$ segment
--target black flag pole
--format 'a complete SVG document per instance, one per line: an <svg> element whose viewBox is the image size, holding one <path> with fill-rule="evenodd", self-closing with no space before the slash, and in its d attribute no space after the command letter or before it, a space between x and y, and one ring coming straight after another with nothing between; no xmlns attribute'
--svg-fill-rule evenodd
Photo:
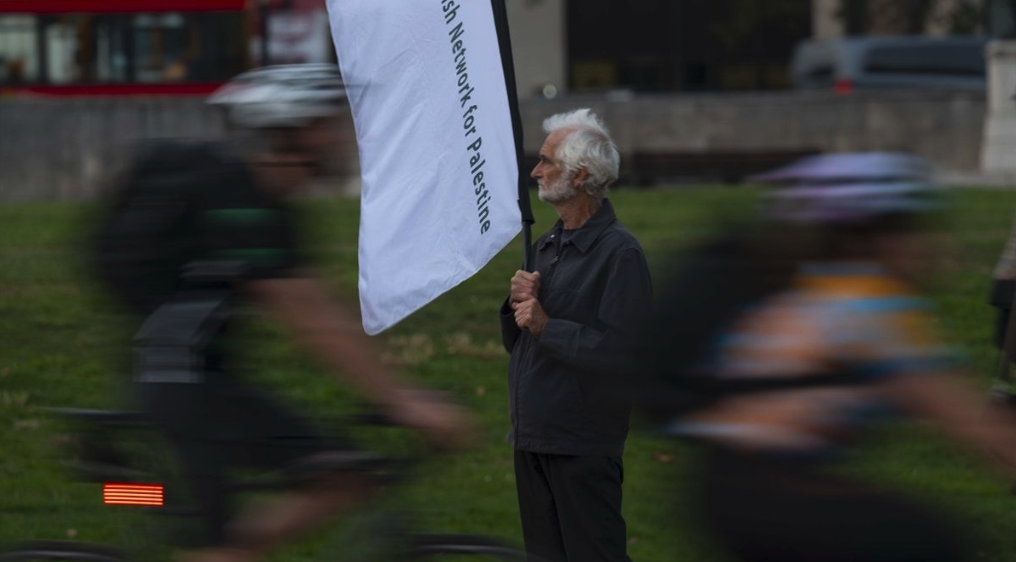
<svg viewBox="0 0 1016 562"><path fill-rule="evenodd" d="M518 180L518 203L521 215L524 248L523 269L529 272L533 271L534 265L531 227L535 222L532 211L527 183L527 170L522 169L524 158L522 121L519 109L515 74L505 0L491 0L492 10L495 22L511 117L516 151L517 165L519 169Z"/></svg>

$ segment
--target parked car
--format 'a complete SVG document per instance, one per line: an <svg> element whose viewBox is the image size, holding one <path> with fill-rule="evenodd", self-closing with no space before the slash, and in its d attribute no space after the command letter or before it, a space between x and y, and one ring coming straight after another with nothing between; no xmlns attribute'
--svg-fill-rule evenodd
<svg viewBox="0 0 1016 562"><path fill-rule="evenodd" d="M907 89L936 89L978 91L986 91L986 61L985 56L986 38L961 36L950 37L900 36L854 37L821 41L807 40L796 46L791 65L792 82L796 89L829 89L841 94L864 90Z"/></svg>

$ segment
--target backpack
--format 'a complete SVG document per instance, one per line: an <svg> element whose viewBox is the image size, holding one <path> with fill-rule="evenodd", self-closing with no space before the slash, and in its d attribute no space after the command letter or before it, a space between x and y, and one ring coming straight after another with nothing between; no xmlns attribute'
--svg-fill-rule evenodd
<svg viewBox="0 0 1016 562"><path fill-rule="evenodd" d="M93 260L97 276L106 287L134 312L146 316L172 297L181 287L181 270L193 257L198 242L194 226L199 193L209 187L211 175L225 163L208 145L161 141L142 146L134 162L112 191L107 211L100 221L95 239Z"/></svg>

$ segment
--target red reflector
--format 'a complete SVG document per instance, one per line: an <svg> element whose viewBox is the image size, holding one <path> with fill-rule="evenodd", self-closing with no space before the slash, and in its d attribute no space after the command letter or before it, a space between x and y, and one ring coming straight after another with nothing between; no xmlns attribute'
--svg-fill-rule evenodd
<svg viewBox="0 0 1016 562"><path fill-rule="evenodd" d="M160 485L138 484L120 484L106 483L103 487L103 503L107 505L156 506L164 506L164 487Z"/></svg>
<svg viewBox="0 0 1016 562"><path fill-rule="evenodd" d="M833 88L835 93L839 95L847 95L851 93L853 89L853 83L849 80L842 79L836 81Z"/></svg>

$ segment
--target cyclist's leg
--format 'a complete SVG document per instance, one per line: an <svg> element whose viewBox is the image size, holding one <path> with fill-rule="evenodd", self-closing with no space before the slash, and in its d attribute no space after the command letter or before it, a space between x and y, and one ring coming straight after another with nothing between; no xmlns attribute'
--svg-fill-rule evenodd
<svg viewBox="0 0 1016 562"><path fill-rule="evenodd" d="M223 444L231 464L249 465L274 470L283 470L311 459L339 455L355 454L356 450L347 440L335 437L324 440L307 420L291 412L270 396L225 374L216 378L216 427L221 428ZM229 524L223 543L233 548L196 551L184 560L211 560L240 561L253 560L270 549L291 541L358 503L369 495L370 483L364 476L351 472L324 472L304 481L299 488L253 504L240 512Z"/></svg>
<svg viewBox="0 0 1016 562"><path fill-rule="evenodd" d="M228 491L225 478L226 462L224 452L215 442L211 412L214 411L214 398L206 384L158 383L139 383L134 388L141 405L154 427L167 438L179 460L201 519L201 534L196 543L200 545L220 544L225 539L225 525L229 518Z"/></svg>
<svg viewBox="0 0 1016 562"><path fill-rule="evenodd" d="M295 540L328 522L339 514L350 511L370 497L373 487L367 478L355 474L341 474L322 478L316 483L301 490L266 499L256 503L239 515L231 524L229 530L230 542L256 556L265 553L274 548Z"/></svg>
<svg viewBox="0 0 1016 562"><path fill-rule="evenodd" d="M892 494L824 473L799 461L762 459L752 455L721 453L713 450L702 469L703 516L720 541L737 559L747 562L811 562L817 560L829 562L914 562L958 562L961 550L952 529L921 508Z"/></svg>
<svg viewBox="0 0 1016 562"><path fill-rule="evenodd" d="M176 562L255 562L275 548L288 543L323 524L339 513L352 507L367 495L365 483L349 474L345 479L335 478L299 493L288 494L260 502L244 510L229 526L226 545L192 550L179 554Z"/></svg>

